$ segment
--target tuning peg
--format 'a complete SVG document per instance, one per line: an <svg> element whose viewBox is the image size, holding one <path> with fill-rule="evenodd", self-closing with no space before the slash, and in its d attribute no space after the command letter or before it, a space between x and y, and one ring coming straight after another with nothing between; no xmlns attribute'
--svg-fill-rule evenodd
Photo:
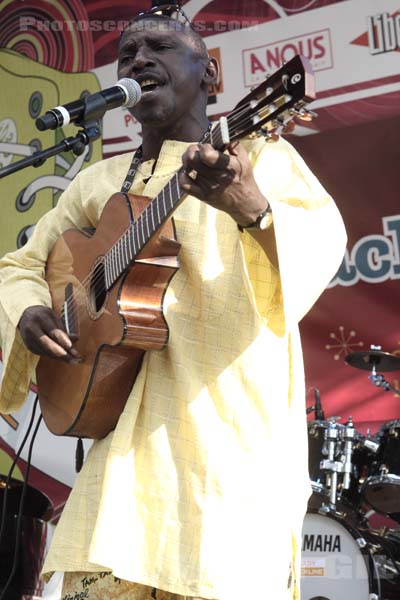
<svg viewBox="0 0 400 600"><path fill-rule="evenodd" d="M314 118L318 116L315 112L308 109L302 108L298 109L294 108L289 111L292 115L297 117L302 120L307 122L311 122Z"/></svg>
<svg viewBox="0 0 400 600"><path fill-rule="evenodd" d="M279 141L280 137L279 134L273 131L271 132L266 132L263 134L265 139L265 142L270 143L276 142Z"/></svg>
<svg viewBox="0 0 400 600"><path fill-rule="evenodd" d="M282 128L282 133L285 134L289 134L293 132L296 126L295 122L293 120L289 120Z"/></svg>

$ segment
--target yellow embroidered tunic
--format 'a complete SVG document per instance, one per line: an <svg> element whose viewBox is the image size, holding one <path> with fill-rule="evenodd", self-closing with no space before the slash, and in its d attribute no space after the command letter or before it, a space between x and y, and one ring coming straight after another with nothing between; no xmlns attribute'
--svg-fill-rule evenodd
<svg viewBox="0 0 400 600"><path fill-rule="evenodd" d="M171 333L167 348L146 353L144 363L115 431L93 444L58 525L45 565L45 571L89 571L112 570L117 577L184 595L230 600L267 590L271 599L287 598L289 567L293 563L297 580L301 529L309 491L303 369L297 324L333 277L344 253L345 229L334 203L292 147L284 139L271 145L260 141L245 141L260 189L271 204L279 262L278 272L248 232L240 234L232 218L193 197L187 197L174 215L178 239L182 243L181 266L168 287L164 309ZM119 189L130 164L130 154L100 162L82 172L71 184L54 210L43 216L27 246L1 260L0 319L5 367L0 399L0 411L11 412L22 404L37 357L26 351L16 327L23 310L30 305L51 303L43 276L46 257L56 237L67 228L96 225L106 200ZM164 143L152 177L153 160L142 164L130 191L154 197L179 166L186 143L169 141Z"/></svg>

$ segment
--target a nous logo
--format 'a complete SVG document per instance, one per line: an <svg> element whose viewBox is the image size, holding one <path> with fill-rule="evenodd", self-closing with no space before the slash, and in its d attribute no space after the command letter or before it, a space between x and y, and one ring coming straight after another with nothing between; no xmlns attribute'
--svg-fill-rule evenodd
<svg viewBox="0 0 400 600"><path fill-rule="evenodd" d="M283 40L257 47L243 50L243 57L245 86L249 87L263 81L267 75L275 71L294 56L298 54L302 55L310 60L315 71L327 69L333 66L331 45L330 30L323 30Z"/></svg>
<svg viewBox="0 0 400 600"><path fill-rule="evenodd" d="M400 48L400 13L396 13L392 15L388 13L383 13L367 17L368 33L368 44L370 52L373 55L390 52Z"/></svg>

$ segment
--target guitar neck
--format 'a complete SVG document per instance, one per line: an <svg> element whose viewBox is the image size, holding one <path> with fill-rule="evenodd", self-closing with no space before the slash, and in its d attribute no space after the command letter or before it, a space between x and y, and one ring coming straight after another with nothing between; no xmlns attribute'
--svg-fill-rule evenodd
<svg viewBox="0 0 400 600"><path fill-rule="evenodd" d="M121 276L160 228L183 200L186 194L180 187L179 182L179 170L168 182L160 192L148 205L135 222L131 223L124 233L107 253L104 258L104 265L106 286L109 290L116 280Z"/></svg>
<svg viewBox="0 0 400 600"><path fill-rule="evenodd" d="M148 205L135 222L133 222L105 256L104 263L106 287L110 289L115 282L124 272L166 221L168 220L187 194L179 185L179 176L183 169L182 166L173 176L159 193ZM216 123L212 129L203 136L202 143L211 143L216 149L223 149L220 132L220 123Z"/></svg>
<svg viewBox="0 0 400 600"><path fill-rule="evenodd" d="M315 98L315 84L311 66L308 60L299 56L295 56L241 100L229 115L220 118L202 138L201 143L210 143L216 150L223 151L229 143L249 135L263 136L274 141L276 132L284 128L291 119L296 116L301 119L311 120L313 114L304 107ZM106 286L109 290L113 284L129 267L132 262L184 199L187 194L179 186L179 176L182 171L181 167L135 221L129 227L104 257L104 266Z"/></svg>

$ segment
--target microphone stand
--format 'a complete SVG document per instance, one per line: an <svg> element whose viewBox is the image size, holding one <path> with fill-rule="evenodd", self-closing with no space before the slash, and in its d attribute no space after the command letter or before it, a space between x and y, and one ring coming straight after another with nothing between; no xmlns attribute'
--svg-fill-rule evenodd
<svg viewBox="0 0 400 600"><path fill-rule="evenodd" d="M6 166L0 169L0 178L2 178L30 166L39 167L43 165L47 159L57 154L71 150L77 156L81 155L84 151L86 146L91 142L99 138L101 134L100 124L95 120L93 123L83 124L83 129L77 133L77 135L66 138L61 142L44 150L35 152L30 156L21 160Z"/></svg>
<svg viewBox="0 0 400 600"><path fill-rule="evenodd" d="M315 407L315 419L318 420L324 421L325 420L325 416L324 411L323 411L320 397L320 393L319 389L315 388L314 387Z"/></svg>
<svg viewBox="0 0 400 600"><path fill-rule="evenodd" d="M0 178L4 177L30 166L39 167L43 165L47 159L62 152L71 150L77 156L81 155L84 151L85 147L91 142L99 138L101 134L100 120L104 115L107 109L107 104L106 99L99 94L95 94L84 99L85 107L82 117L76 121L77 125L84 128L76 134L78 135L66 138L61 142L47 149L33 153L30 157L25 158L0 169ZM39 119L35 122L38 129L43 130L43 128L37 126Z"/></svg>

